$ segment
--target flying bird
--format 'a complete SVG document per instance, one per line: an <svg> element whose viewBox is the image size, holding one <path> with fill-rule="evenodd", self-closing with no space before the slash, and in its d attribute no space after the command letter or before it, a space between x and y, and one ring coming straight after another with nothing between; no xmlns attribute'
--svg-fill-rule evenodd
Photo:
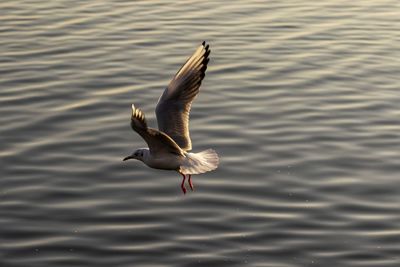
<svg viewBox="0 0 400 267"><path fill-rule="evenodd" d="M141 148L134 151L131 155L124 158L123 161L131 159L140 160L148 166L152 168L177 171L182 175L183 179L181 185L181 189L186 195L185 180L188 176L188 182L192 191L194 190L191 175L203 173L214 170L218 167L219 162L219 158L216 152L212 149L208 149L198 153L191 153L192 144L189 132L189 114L193 100L198 95L200 86L206 71L210 53L209 45L203 42L178 71L160 97L156 107L156 113L158 130L147 126L147 123L143 112L132 104L131 128L141 136L147 144L149 148Z"/></svg>

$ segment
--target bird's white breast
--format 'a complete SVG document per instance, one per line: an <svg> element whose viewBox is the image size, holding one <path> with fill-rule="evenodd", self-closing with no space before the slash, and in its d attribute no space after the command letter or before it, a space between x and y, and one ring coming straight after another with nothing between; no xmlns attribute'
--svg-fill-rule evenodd
<svg viewBox="0 0 400 267"><path fill-rule="evenodd" d="M173 154L165 154L154 157L154 156L150 154L142 160L147 165L152 168L170 170L178 170L181 165L184 158L181 156Z"/></svg>

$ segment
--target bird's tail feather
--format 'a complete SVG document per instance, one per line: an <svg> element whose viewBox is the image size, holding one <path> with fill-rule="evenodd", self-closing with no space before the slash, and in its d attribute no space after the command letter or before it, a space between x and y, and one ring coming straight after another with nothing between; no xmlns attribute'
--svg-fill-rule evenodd
<svg viewBox="0 0 400 267"><path fill-rule="evenodd" d="M180 170L181 173L186 174L198 174L203 173L214 170L218 167L219 162L219 158L216 152L212 149L208 149L198 153L187 153L185 162L181 165Z"/></svg>

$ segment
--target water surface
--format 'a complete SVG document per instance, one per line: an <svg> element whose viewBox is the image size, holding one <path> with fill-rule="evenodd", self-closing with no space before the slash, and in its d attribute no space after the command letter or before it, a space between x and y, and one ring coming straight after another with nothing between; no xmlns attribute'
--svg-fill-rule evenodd
<svg viewBox="0 0 400 267"><path fill-rule="evenodd" d="M400 93L400 7L398 1L307 1L184 1L177 3L162 1L35 1L1 1L0 10L0 265L9 267L36 266L255 266L291 267L296 266L400 266ZM191 117L191 134L195 152L212 147L220 153L221 163L217 171L193 177L197 191L183 196L179 188L181 176L176 173L150 169L139 162L122 162L122 158L145 143L129 128L130 106L133 102L145 112L150 125L156 126L154 107L161 92L184 61L204 39L211 44L211 61L199 96L193 105Z"/></svg>

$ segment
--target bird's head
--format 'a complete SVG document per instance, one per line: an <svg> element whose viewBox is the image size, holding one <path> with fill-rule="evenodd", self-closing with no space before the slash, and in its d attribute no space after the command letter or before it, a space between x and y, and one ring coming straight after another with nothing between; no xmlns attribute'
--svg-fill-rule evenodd
<svg viewBox="0 0 400 267"><path fill-rule="evenodd" d="M134 151L131 155L124 158L123 161L129 160L130 159L134 159L138 160L143 161L143 158L146 152L147 152L146 149L138 149Z"/></svg>

